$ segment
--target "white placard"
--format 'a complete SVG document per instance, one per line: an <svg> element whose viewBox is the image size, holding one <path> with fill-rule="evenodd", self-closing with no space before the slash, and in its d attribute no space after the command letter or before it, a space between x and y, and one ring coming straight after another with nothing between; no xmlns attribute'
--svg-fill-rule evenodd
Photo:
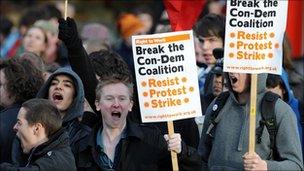
<svg viewBox="0 0 304 171"><path fill-rule="evenodd" d="M193 31L181 31L179 32L174 32L149 35L132 36L132 44L136 76L142 121L145 122L157 122L170 121L201 116L201 107L199 94L197 70L195 59L193 36Z"/></svg>
<svg viewBox="0 0 304 171"><path fill-rule="evenodd" d="M224 56L224 72L250 73L264 73L281 74L282 70L282 44L286 25L288 4L288 0L227 0L226 23L225 45Z"/></svg>

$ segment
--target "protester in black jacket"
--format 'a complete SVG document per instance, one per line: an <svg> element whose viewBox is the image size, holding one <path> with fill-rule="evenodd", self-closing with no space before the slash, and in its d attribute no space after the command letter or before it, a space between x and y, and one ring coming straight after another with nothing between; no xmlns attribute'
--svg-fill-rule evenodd
<svg viewBox="0 0 304 171"><path fill-rule="evenodd" d="M201 166L201 159L194 148L188 147L183 143L179 134L167 135L163 136L156 127L138 124L126 119L129 111L133 108L133 103L132 99L133 93L133 84L129 79L117 75L112 77L102 79L96 89L96 109L101 112L102 120L94 129L94 130L83 145L85 150L81 151L77 156L76 161L78 170L151 170L155 171L160 170L172 170L169 151L175 151L178 155L179 166L181 170L199 170Z"/></svg>
<svg viewBox="0 0 304 171"><path fill-rule="evenodd" d="M29 155L26 164L22 165L15 165L8 163L4 163L0 164L0 170L3 171L27 171L25 170L37 171L41 170L45 171L64 170L68 171L72 171L76 170L75 161L71 149L69 145L69 138L67 134L62 128L62 121L61 116L55 105L49 101L44 99L31 99L22 104L22 106L18 114L18 120L13 129L17 132L16 136L20 139L23 152Z"/></svg>
<svg viewBox="0 0 304 171"><path fill-rule="evenodd" d="M116 168L112 169L117 171L122 170L132 170L143 171L172 170L172 166L170 153L168 153L166 141L156 127L152 125L140 124L134 122L127 118L127 126L126 131L128 135L123 139L121 139L121 145L120 149L121 153L117 158L116 164ZM97 145L96 140L98 133L99 129L102 129L102 122L96 125L90 137L85 142L88 144L82 144L82 146L86 146L85 150L82 151L75 160L76 160L77 164L77 170L82 171L89 171L106 170L102 167L99 159L101 151L101 147ZM178 164L180 170L190 170L188 171L200 170L201 166L201 159L197 153L195 149L188 146L183 142L181 142L181 147L182 151L178 155Z"/></svg>
<svg viewBox="0 0 304 171"><path fill-rule="evenodd" d="M140 112L137 91L135 79L133 76L136 75L132 71L128 70L128 66L125 62L120 60L120 56L112 52L95 52L89 55L93 57L93 62L89 60L88 56L85 50L82 45L82 42L78 35L77 31L77 27L75 21L69 17L65 20L63 19L59 19L59 38L66 44L68 51L68 55L71 66L75 72L79 75L82 80L84 84L84 89L86 98L93 109L94 109L95 97L95 89L98 81L95 76L95 74L101 77L109 74L114 74L125 75L129 76L129 80L133 77L134 91L134 105L132 111L128 116L133 122L141 123ZM186 144L192 147L196 148L198 144L199 140L199 135L197 126L193 118L189 119L181 120L174 122L174 127L175 131L181 134L182 138ZM152 123L155 125L161 130L162 134L167 134L167 127L166 123ZM99 60L100 65L96 65L104 68L102 72L95 72L102 69L96 69L92 63L98 63L96 58L109 58L104 60ZM108 61L112 61L110 66L107 64L111 63ZM109 72L103 72L107 70ZM98 112L95 110L96 113L100 113Z"/></svg>

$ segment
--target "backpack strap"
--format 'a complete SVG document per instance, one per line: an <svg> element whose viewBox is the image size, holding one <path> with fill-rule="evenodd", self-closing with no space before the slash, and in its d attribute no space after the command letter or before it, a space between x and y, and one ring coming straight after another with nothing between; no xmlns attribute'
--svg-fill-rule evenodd
<svg viewBox="0 0 304 171"><path fill-rule="evenodd" d="M278 156L277 150L276 147L276 141L275 143L277 131L277 125L275 113L275 106L276 102L279 97L278 95L273 93L269 91L268 93L267 91L262 99L261 106L261 113L262 119L259 124L260 124L260 126L257 130L257 142L260 143L263 130L263 127L266 126L268 132L270 137L270 147L272 151L272 156Z"/></svg>
<svg viewBox="0 0 304 171"><path fill-rule="evenodd" d="M219 113L224 106L229 96L229 91L225 91L227 92L222 92L215 100L214 104L212 108L212 113L211 111L209 125L207 129L206 134L207 134L205 143L208 147L212 147L212 141L215 135L215 130L217 125L221 118L221 114L220 116Z"/></svg>

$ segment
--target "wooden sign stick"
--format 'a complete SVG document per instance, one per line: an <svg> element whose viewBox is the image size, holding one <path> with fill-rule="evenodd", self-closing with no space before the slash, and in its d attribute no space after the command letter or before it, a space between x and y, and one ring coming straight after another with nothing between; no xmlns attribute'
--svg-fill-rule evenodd
<svg viewBox="0 0 304 171"><path fill-rule="evenodd" d="M256 106L257 88L257 74L251 74L251 83L250 100L250 113L249 130L249 151L248 149L249 154L253 154L255 150L255 138L256 120Z"/></svg>
<svg viewBox="0 0 304 171"><path fill-rule="evenodd" d="M171 155L172 165L173 171L177 171L179 170L178 166L177 153L173 151L171 151ZM174 135L174 128L173 121L168 121L167 123L169 138L173 133Z"/></svg>
<svg viewBox="0 0 304 171"><path fill-rule="evenodd" d="M66 21L67 17L67 12L68 0L65 0L64 14L64 18Z"/></svg>

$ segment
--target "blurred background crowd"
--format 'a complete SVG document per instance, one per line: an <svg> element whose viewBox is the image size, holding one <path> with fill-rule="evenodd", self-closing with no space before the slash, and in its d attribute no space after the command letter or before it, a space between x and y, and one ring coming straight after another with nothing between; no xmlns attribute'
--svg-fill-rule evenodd
<svg viewBox="0 0 304 171"><path fill-rule="evenodd" d="M136 83L131 39L132 35L141 35L168 32L172 31L170 23L167 1L155 0L72 0L68 1L67 18L63 19L65 15L65 0L59 0L0 0L0 43L1 47L0 62L0 126L8 124L4 127L0 127L0 162L10 160L9 151L15 134L11 128L16 123L17 115L21 103L34 97L50 98L56 101L62 101L66 100L78 102L85 105L69 106L63 110L71 112L69 108L73 108L73 121L92 128L100 118L99 113L95 108L95 91L98 81L109 75L118 75L122 77L127 77L127 82L134 82L134 105L130 115L132 121L141 123L140 113ZM205 0L202 6L195 24L193 25L194 35L195 54L202 109L202 115L204 115L210 103L223 92L228 90L227 83L223 70L223 54L225 31L225 24L226 0ZM297 118L301 140L303 139L302 128L304 128L303 100L304 92L304 49L303 45L304 39L304 13L302 1L290 0L286 34L282 45L283 53L283 65L284 71L281 76L269 74L267 80L267 90L272 91L280 95L282 99L291 106ZM83 99L71 98L43 97L37 93L39 89L45 91L44 83L49 84L58 74L63 75L73 75L74 81L78 79L77 85L84 85L78 87ZM180 133L183 141L191 147L197 148L205 117L199 117L176 121L174 126L176 131ZM167 134L167 125L161 123L156 123L162 134ZM71 68L74 72L65 73L67 68ZM73 135L69 137L76 139L80 137ZM189 9L185 14L194 12ZM6 147L5 151L1 151L1 147ZM72 144L72 152L74 146L79 147ZM74 109L75 106L82 108Z"/></svg>
<svg viewBox="0 0 304 171"><path fill-rule="evenodd" d="M121 13L131 13L135 15L144 23L145 27L143 31L146 34L169 31L170 25L163 1L143 0L145 1L133 0L119 0L115 1L101 0L74 0L68 2L68 6L67 15L77 21L78 31L84 43L84 45L88 53L105 48L109 48L117 46L126 35L121 33L131 32L135 30L130 29L132 24L139 24L131 17L121 17ZM61 45L57 37L58 31L58 26L57 19L64 16L64 1L54 0L50 1L28 0L19 1L17 0L1 0L1 25L0 23L1 31L0 39L1 47L1 58L10 58L22 53L29 48L25 35L30 32L30 27L35 26L43 29L41 33L47 34L46 47L35 47L35 51L42 57L47 64L52 64L67 65L66 50ZM290 33L291 44L295 47L291 48L293 64L298 72L303 75L303 50L302 45L299 40L303 42L303 33L299 33L297 39L294 38L296 33ZM226 1L222 0L209 0L203 8L199 18L209 13L218 13L225 14L225 5ZM294 32L304 27L302 26L296 29L288 23L289 32ZM294 22L296 13L291 15L288 19ZM302 21L299 25L304 25Z"/></svg>

